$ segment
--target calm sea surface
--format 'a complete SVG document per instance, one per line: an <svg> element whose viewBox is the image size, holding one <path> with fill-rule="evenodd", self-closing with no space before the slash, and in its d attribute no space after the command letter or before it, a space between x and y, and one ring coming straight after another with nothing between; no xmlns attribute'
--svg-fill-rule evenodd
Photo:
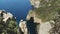
<svg viewBox="0 0 60 34"><path fill-rule="evenodd" d="M21 19L24 19L25 20L28 13L31 8L31 4L30 4L29 0L0 0L0 10L5 10L12 13L17 19L16 19L18 23Z"/></svg>

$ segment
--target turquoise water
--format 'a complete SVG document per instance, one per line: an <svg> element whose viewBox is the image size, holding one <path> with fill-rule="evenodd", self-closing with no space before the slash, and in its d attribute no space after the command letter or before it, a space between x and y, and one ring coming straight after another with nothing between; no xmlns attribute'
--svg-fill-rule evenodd
<svg viewBox="0 0 60 34"><path fill-rule="evenodd" d="M18 23L21 19L24 19L25 20L29 10L31 9L31 6L29 0L0 0L0 10L5 10L12 13L17 19L16 19Z"/></svg>

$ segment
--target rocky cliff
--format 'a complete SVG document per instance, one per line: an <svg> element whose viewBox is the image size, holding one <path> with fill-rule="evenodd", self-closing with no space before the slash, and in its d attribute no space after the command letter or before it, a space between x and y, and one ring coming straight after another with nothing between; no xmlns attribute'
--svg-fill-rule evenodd
<svg viewBox="0 0 60 34"><path fill-rule="evenodd" d="M22 32L19 34L28 34L27 24L26 23L28 22L21 20L19 23L20 32Z"/></svg>
<svg viewBox="0 0 60 34"><path fill-rule="evenodd" d="M35 28L36 32L35 34L49 34L49 31L52 28L53 25L51 25L52 22L53 24L56 23L52 19L51 21L46 21L46 22L44 22L41 19L36 16L36 13L33 10L30 10L30 12L28 14L26 19L28 22L27 23L30 23L31 26L30 27L32 27L33 26L33 28L32 29ZM33 17L33 20L31 20L31 17ZM30 20L34 22L30 22ZM34 23L35 25L31 24ZM34 21L33 20L34 20ZM32 33L32 32L31 33ZM33 34L34 34L34 33Z"/></svg>
<svg viewBox="0 0 60 34"><path fill-rule="evenodd" d="M33 24L31 24L32 26L29 25L31 27L30 29L32 28L33 29L32 27L34 27L36 33L34 33L30 31L30 33L33 33L33 34L59 34L60 33L59 27L60 28L60 25L58 23L60 23L59 20L60 20L60 17L59 16L60 16L60 1L59 0L30 0L31 4L35 8L29 11L29 12L27 16L26 19L30 25L30 23L33 23ZM30 20L33 22L30 22ZM36 24L33 26L33 24Z"/></svg>
<svg viewBox="0 0 60 34"><path fill-rule="evenodd" d="M39 8L40 6L40 0L30 0L32 6L36 7L34 8Z"/></svg>
<svg viewBox="0 0 60 34"><path fill-rule="evenodd" d="M19 29L17 24L16 21L15 17L10 13L4 10L0 10L0 34L19 34Z"/></svg>

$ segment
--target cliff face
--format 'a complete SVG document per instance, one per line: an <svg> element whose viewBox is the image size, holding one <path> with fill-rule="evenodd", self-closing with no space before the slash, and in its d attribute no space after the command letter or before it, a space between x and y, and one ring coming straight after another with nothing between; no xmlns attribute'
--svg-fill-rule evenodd
<svg viewBox="0 0 60 34"><path fill-rule="evenodd" d="M38 34L40 26L41 21L42 20L36 17L36 13L32 10L30 10L26 18L27 22L27 25L29 30L27 31L30 31L29 33L32 34ZM33 31L32 33L30 30L34 30ZM34 29L35 27L35 31ZM37 28L37 26L38 26L38 27ZM31 27L31 28L30 29L30 27ZM37 33L34 33L35 32Z"/></svg>
<svg viewBox="0 0 60 34"><path fill-rule="evenodd" d="M27 22L29 23L31 23L32 24L33 28L34 27L33 24L32 23L33 23L35 24L35 28L37 29L35 29L37 33L34 34L49 34L49 31L52 27L51 23L55 23L54 22L53 20L45 22L44 22L39 18L37 17L35 12L32 10L31 9L26 18L27 21L32 19L31 18L32 16L34 21L32 22ZM53 25L53 27L54 27L54 26ZM32 32L31 31L31 33L32 33Z"/></svg>
<svg viewBox="0 0 60 34"><path fill-rule="evenodd" d="M30 10L28 14L30 16L27 16L27 19L31 18L29 17L34 17L34 21L37 21L37 19L39 23L39 19L41 21L49 21L59 17L56 16L60 16L58 14L60 11L60 0L30 0L31 5L33 5L34 9Z"/></svg>
<svg viewBox="0 0 60 34"><path fill-rule="evenodd" d="M55 16L58 16L58 13L60 10L59 6L60 8L59 2L60 4L59 0L30 0L31 4L32 6L33 4L34 9L31 10L34 12L35 12L36 16L43 20L43 21L48 20L51 20L57 17ZM37 3L35 2L39 1L39 3ZM34 6L38 6L38 8L36 7ZM44 19L45 19L46 20L44 20Z"/></svg>
<svg viewBox="0 0 60 34"><path fill-rule="evenodd" d="M41 19L39 19L36 15L36 13L32 10L30 10L26 18L26 20L30 20L31 16L32 17L34 18L34 22L37 23L41 23Z"/></svg>
<svg viewBox="0 0 60 34"><path fill-rule="evenodd" d="M59 6L60 1L58 0L30 0L31 5L35 7L36 8L43 7L47 7L45 6L50 7L53 5L57 4L59 7L60 5ZM55 2L55 3L54 4L54 2Z"/></svg>
<svg viewBox="0 0 60 34"><path fill-rule="evenodd" d="M60 29L59 28L60 28L60 25L59 24L60 24L60 16L59 15L60 15L60 13L58 13L59 15L57 16L57 18L54 19L49 21L43 22L42 20L36 16L36 13L33 10L30 10L30 11L27 16L26 19L28 22L27 21L29 29L33 29L34 28L36 33L33 33L33 34L59 34L60 33ZM32 20L31 18L33 18ZM30 33L32 33L31 31ZM33 21L31 22L31 21ZM36 24L34 25L34 24ZM29 26L31 26L29 27ZM34 27L32 28L32 27ZM32 24L33 23L33 24ZM30 27L31 27L31 28ZM30 31L30 30L29 30ZM34 31L34 30L33 30Z"/></svg>
<svg viewBox="0 0 60 34"><path fill-rule="evenodd" d="M34 8L39 8L40 6L40 0L30 0L32 6L36 7Z"/></svg>
<svg viewBox="0 0 60 34"><path fill-rule="evenodd" d="M21 33L19 34L28 34L28 31L26 23L28 22L21 20L19 24L20 31Z"/></svg>
<svg viewBox="0 0 60 34"><path fill-rule="evenodd" d="M59 34L60 33L59 27L60 28L59 22L60 23L59 20L60 20L59 13L60 13L60 1L59 0L30 0L32 6L33 5L33 7L35 8L29 11L28 15L27 15L26 19L30 25L30 23L34 23L35 24L35 27L36 29L35 29L37 33L34 34ZM31 17L33 17L33 20L31 20ZM34 22L29 22L30 20ZM34 27L33 24L31 24ZM42 20L42 19L44 19ZM44 20L44 21L43 21ZM46 21L45 20L46 20ZM32 33L32 32L31 33Z"/></svg>

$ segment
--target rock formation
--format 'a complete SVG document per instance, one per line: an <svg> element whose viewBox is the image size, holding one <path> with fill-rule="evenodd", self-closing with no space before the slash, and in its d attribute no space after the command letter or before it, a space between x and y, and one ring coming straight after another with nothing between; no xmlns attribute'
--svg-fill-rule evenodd
<svg viewBox="0 0 60 34"><path fill-rule="evenodd" d="M59 14L60 14L60 1L59 0L30 0L31 4L35 8L29 11L29 12L26 18L27 21L27 25L28 25L28 31L29 31L29 34L60 34L60 25L59 25L60 21L59 21L60 20L60 17L59 17L60 15ZM30 31L33 31L33 32ZM35 32L35 33L32 33ZM59 13L59 14L58 13ZM29 24L29 25L28 24Z"/></svg>
<svg viewBox="0 0 60 34"><path fill-rule="evenodd" d="M40 0L30 0L32 6L36 7L34 8L39 8L40 6Z"/></svg>
<svg viewBox="0 0 60 34"><path fill-rule="evenodd" d="M27 23L31 23L30 25L31 25L31 28L30 29L32 28L32 29L35 28L36 32L35 34L49 34L49 31L52 27L51 23L54 23L54 21L52 20L51 21L44 22L40 19L38 17L36 17L36 13L34 11L30 11L28 14L26 19L28 22ZM33 20L31 20L30 18L33 17ZM30 20L33 21L32 23L30 22ZM35 24L34 26L33 24ZM34 23L32 24L32 23ZM32 27L33 26L33 28ZM34 20L34 21L33 21ZM35 27L34 27L35 26ZM32 33L32 32L31 33ZM33 34L34 34L34 33Z"/></svg>
<svg viewBox="0 0 60 34"><path fill-rule="evenodd" d="M28 34L28 31L26 23L28 22L21 20L19 24L20 32L23 32L20 34Z"/></svg>
<svg viewBox="0 0 60 34"><path fill-rule="evenodd" d="M0 10L0 34L20 34L19 31L18 25L17 25L15 17L10 13L5 11L6 10Z"/></svg>

